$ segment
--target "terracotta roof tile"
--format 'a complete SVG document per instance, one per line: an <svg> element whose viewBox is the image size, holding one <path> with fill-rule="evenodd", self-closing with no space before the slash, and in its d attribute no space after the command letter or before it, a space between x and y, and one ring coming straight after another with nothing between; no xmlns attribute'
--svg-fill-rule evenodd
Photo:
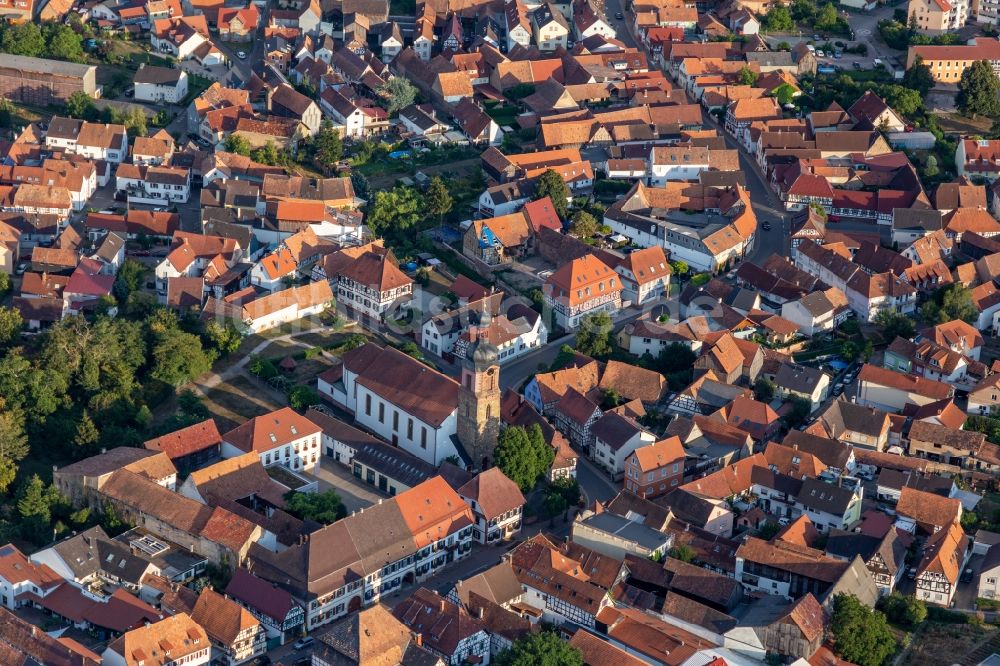
<svg viewBox="0 0 1000 666"><path fill-rule="evenodd" d="M144 446L148 449L165 452L172 460L221 444L222 438L214 420L210 418L204 421L145 442Z"/></svg>

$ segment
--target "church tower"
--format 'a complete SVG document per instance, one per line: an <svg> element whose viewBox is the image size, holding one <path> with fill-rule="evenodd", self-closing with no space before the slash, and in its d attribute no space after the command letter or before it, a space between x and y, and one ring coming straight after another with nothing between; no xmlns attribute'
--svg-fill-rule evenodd
<svg viewBox="0 0 1000 666"><path fill-rule="evenodd" d="M466 356L462 359L461 382L458 399L457 436L471 459L471 467L482 470L493 464L493 456L499 433L501 392L499 382L498 350L485 336L489 329L487 314L480 325L469 330L477 338L469 345Z"/></svg>

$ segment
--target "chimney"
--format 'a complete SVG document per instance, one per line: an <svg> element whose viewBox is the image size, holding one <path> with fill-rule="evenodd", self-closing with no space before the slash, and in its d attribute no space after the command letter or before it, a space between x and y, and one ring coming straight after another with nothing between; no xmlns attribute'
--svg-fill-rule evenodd
<svg viewBox="0 0 1000 666"><path fill-rule="evenodd" d="M476 608L476 617L481 620L484 618L484 607L481 605Z"/></svg>
<svg viewBox="0 0 1000 666"><path fill-rule="evenodd" d="M422 645L422 634L420 633L414 633L413 636L413 640L416 646L421 647Z"/></svg>
<svg viewBox="0 0 1000 666"><path fill-rule="evenodd" d="M439 611L443 613L445 610L445 602L444 598L440 598L439 601Z"/></svg>

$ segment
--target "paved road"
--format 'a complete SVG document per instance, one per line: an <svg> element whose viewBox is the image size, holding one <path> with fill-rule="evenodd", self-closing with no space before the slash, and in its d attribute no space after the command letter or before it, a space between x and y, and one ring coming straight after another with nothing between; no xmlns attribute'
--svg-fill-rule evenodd
<svg viewBox="0 0 1000 666"><path fill-rule="evenodd" d="M623 42L627 47L636 47L637 43L631 32L630 27L626 22L629 17L633 15L632 12L624 13L624 0L606 0L606 12L608 21L616 31L616 36L618 40ZM621 20L614 17L621 12L625 18Z"/></svg>

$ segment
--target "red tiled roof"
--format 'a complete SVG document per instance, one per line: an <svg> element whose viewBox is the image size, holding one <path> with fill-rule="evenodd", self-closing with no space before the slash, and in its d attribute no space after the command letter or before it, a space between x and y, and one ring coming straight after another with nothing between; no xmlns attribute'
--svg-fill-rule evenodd
<svg viewBox="0 0 1000 666"><path fill-rule="evenodd" d="M147 441L144 444L147 449L162 451L172 460L216 446L221 444L222 439L214 419L210 418L201 422Z"/></svg>

